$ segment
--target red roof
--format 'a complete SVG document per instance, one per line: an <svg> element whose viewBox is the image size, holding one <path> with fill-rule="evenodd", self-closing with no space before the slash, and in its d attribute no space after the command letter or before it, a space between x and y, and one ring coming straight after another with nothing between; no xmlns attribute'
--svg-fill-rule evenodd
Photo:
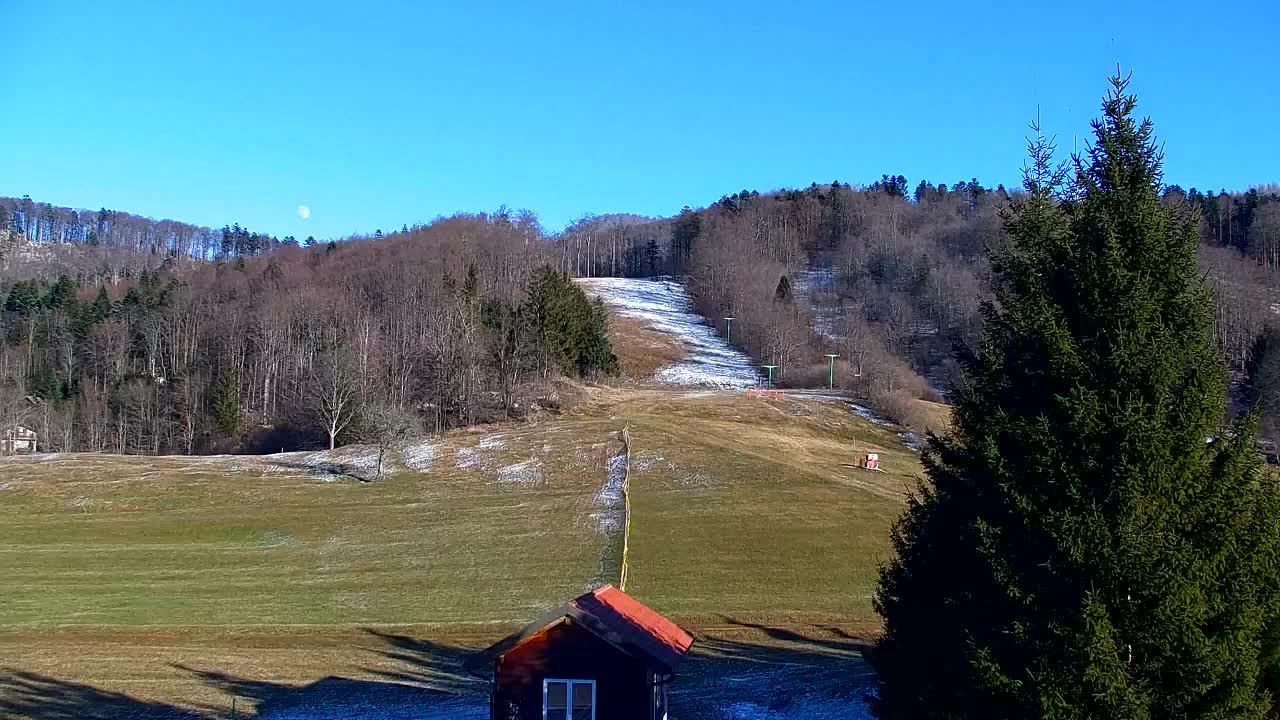
<svg viewBox="0 0 1280 720"><path fill-rule="evenodd" d="M567 617L578 622L587 629L608 642L627 651L647 658L663 671L671 673L689 651L695 640L688 632L612 585L607 585L580 596L478 654L465 664L474 672L519 645L542 629Z"/></svg>
<svg viewBox="0 0 1280 720"><path fill-rule="evenodd" d="M590 610L597 616L599 612L584 606L587 597L593 597L604 604L658 642L663 644L679 655L685 655L694 644L694 636L687 633L685 629L660 615L648 606L612 585L606 585L572 602L583 610Z"/></svg>

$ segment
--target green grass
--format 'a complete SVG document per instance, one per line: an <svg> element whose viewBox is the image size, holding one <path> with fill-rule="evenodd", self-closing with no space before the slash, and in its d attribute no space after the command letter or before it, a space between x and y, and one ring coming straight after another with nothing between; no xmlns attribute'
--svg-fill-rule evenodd
<svg viewBox="0 0 1280 720"><path fill-rule="evenodd" d="M805 651L796 644L813 632L864 637L876 628L869 604L877 565L887 555L887 531L920 467L893 435L830 403L749 400L738 394L596 389L577 413L534 425L512 425L453 435L439 445L428 472L401 470L381 481L325 480L295 466L306 458L153 458L74 455L0 461L0 665L53 680L221 713L235 694L245 703L261 702L213 681L201 671L293 688L330 675L456 684L456 659L604 579L616 582L620 538L600 530L597 496L624 425L632 438L630 573L627 591L694 629L705 651L730 665L700 664L693 676L715 679L724 668L775 662L781 668L836 667L831 677L847 677L856 651L824 641ZM387 628L452 650L443 664L388 652L388 641L364 628ZM515 482L501 471L523 461L539 468L540 482ZM846 467L866 452L879 452L888 472L874 473ZM15 704L18 717L52 716L37 705ZM0 676L0 715L5 708L6 676ZM782 637L753 625L787 627Z"/></svg>
<svg viewBox="0 0 1280 720"><path fill-rule="evenodd" d="M630 485L633 506L628 589L665 611L696 624L714 623L721 617L750 618L768 622L873 621L870 599L878 566L887 556L888 531L919 471L918 459L902 447L893 433L853 418L840 404L760 401L712 402L697 398L661 404L630 414L633 461ZM888 471L880 473L850 468L865 452L878 452Z"/></svg>
<svg viewBox="0 0 1280 720"><path fill-rule="evenodd" d="M592 524L593 498L604 477L614 429L608 421L576 421L565 434L553 423L540 433L526 429L499 431L502 447L477 448L478 434L460 436L441 447L431 473L399 472L380 482L324 481L299 473L245 471L248 461L224 458L221 463L172 458L150 460L65 456L36 464L5 463L9 487L0 497L0 570L8 585L0 625L55 624L192 624L405 623L515 620L583 589L600 571L601 552L609 539ZM542 483L502 482L498 469L532 458L540 468ZM489 468L455 468L461 448Z"/></svg>

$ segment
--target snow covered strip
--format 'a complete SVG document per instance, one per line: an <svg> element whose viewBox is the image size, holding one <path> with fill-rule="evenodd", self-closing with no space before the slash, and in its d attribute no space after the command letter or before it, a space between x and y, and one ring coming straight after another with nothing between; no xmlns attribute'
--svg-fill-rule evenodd
<svg viewBox="0 0 1280 720"><path fill-rule="evenodd" d="M659 369L655 377L665 384L685 386L704 386L728 389L752 387L759 384L761 377L751 358L728 345L703 318L692 311L692 301L682 284L671 280L624 278L582 278L577 280L587 291L598 296L617 314L642 320L652 329L675 337L689 353L688 358Z"/></svg>

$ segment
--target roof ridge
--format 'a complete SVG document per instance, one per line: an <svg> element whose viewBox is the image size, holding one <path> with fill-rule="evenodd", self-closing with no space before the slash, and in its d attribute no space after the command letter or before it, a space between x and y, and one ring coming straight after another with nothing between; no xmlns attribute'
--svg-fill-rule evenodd
<svg viewBox="0 0 1280 720"><path fill-rule="evenodd" d="M530 637L564 618L569 618L610 644L628 653L638 652L669 673L685 657L694 642L693 636L678 625L611 584L606 584L581 595L536 619L520 630L510 635L469 659L465 665L473 673L481 667L480 663L494 659L517 647Z"/></svg>

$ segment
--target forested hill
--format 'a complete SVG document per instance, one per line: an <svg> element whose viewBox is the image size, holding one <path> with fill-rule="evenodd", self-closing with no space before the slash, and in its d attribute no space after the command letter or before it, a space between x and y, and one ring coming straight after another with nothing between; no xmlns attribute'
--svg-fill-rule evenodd
<svg viewBox="0 0 1280 720"><path fill-rule="evenodd" d="M742 190L699 210L687 208L675 218L656 223L574 226L560 237L563 268L580 275L685 274L700 313L723 330L722 317L734 316L732 342L763 362L779 365L784 383L819 384L827 380L826 352L841 354L839 381L881 411L911 423L914 398L931 398L944 388L953 348L976 343L980 302L989 296L990 250L1005 243L1001 213L1012 197L1004 187L990 188L973 179L948 185L920 181L912 190L904 176L887 176L863 189L839 182L767 193ZM1248 389L1245 372L1256 364L1255 344L1280 303L1280 186L1266 186L1243 193L1205 193L1169 186L1163 199L1200 224L1201 265L1218 293L1214 334L1240 389ZM1274 405L1267 414L1280 416L1280 393ZM1237 402L1252 400L1246 392Z"/></svg>
<svg viewBox="0 0 1280 720"><path fill-rule="evenodd" d="M307 447L378 437L387 427L382 418L435 431L557 405L556 376L591 377L612 372L616 362L607 340L605 311L554 268L552 252L530 215L460 215L375 241L327 243L192 263L165 262L112 284L69 273L50 279L5 281L0 371L0 426L23 424L38 430L47 449L153 453L181 453Z"/></svg>
<svg viewBox="0 0 1280 720"><path fill-rule="evenodd" d="M826 385L826 353L839 353L836 383L894 418L916 424L914 398L938 398L955 345L973 345L990 281L989 250L1005 243L1001 215L1011 193L970 180L947 185L887 176L865 188L837 182L765 193L743 191L666 219L618 215L584 217L560 233L548 234L530 211L458 215L389 234L314 244L251 232L234 224L217 230L105 210L79 212L22 199L0 199L0 326L5 340L0 352L0 421L35 424L52 448L153 452L191 452L322 443L333 430L339 442L369 431L350 408L394 407L435 430L554 403L545 383L559 374L592 376L612 367L599 311L556 276L538 271L545 265L571 276L684 275L699 311L723 333L722 317L735 317L730 341L762 362L778 365L782 383ZM1280 196L1274 186L1235 194L1204 194L1172 187L1164 199L1200 222L1203 267L1219 292L1214 334L1242 389L1247 372L1278 378L1280 340L1260 342L1273 318L1280 252ZM1266 405L1268 427L1280 413L1280 394L1255 383ZM326 377L341 403L326 409L318 399Z"/></svg>
<svg viewBox="0 0 1280 720"><path fill-rule="evenodd" d="M292 236L280 238L242 228L238 223L215 229L167 219L158 220L125 212L103 208L96 211L55 206L23 196L22 198L0 197L0 227L34 244L68 244L136 251L155 255L209 259L218 256L263 254L284 246L301 244Z"/></svg>

